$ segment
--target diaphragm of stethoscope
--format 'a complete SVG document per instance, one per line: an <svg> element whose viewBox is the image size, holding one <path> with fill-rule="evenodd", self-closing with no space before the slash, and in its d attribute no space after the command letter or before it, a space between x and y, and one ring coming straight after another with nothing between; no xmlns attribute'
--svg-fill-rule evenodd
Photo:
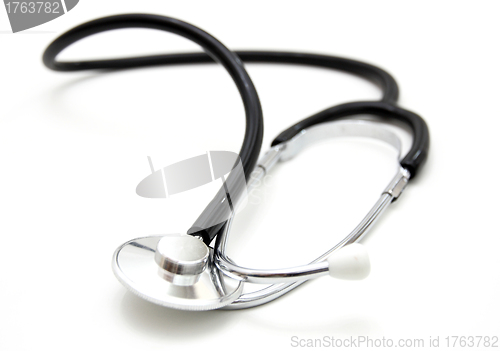
<svg viewBox="0 0 500 351"><path fill-rule="evenodd" d="M162 306L184 310L208 310L220 308L231 303L241 295L243 286L242 282L226 277L215 267L211 258L214 249L209 248L201 241L193 236L178 234L143 237L131 240L120 246L114 253L112 263L113 272L120 282L131 291L146 300ZM180 267L184 268L183 272L175 271ZM192 272L185 272L187 265Z"/></svg>

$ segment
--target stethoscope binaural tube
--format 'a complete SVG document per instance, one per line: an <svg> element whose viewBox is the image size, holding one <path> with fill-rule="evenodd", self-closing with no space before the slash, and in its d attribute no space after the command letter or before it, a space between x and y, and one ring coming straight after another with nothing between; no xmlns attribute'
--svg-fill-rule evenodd
<svg viewBox="0 0 500 351"><path fill-rule="evenodd" d="M234 263L226 254L226 245L233 216L230 220L224 232L218 236L215 248L215 261L220 270L234 279L250 282L263 284L270 283L271 285L251 293L242 294L239 298L223 308L228 309L240 309L258 306L274 300L296 288L306 281L325 274L332 269L332 264L328 260L334 253L361 240L388 206L392 202L398 198L410 180L416 176L427 159L430 141L429 131L426 123L419 115L384 101L375 102L355 102L338 105L320 112L295 124L282 132L272 141L271 148L261 159L257 165L256 178L264 177L277 162L291 158L306 144L302 139L312 130L323 129L327 124L342 123L339 119L365 114L375 115L384 119L402 122L410 128L413 138L410 150L399 161L401 167L393 179L382 193L379 199L355 229L336 245L317 259L304 266L271 270L261 270L242 267ZM388 133L383 139L391 144L394 139ZM348 132L349 125L340 127L340 134ZM375 127L371 123L358 121L370 129ZM382 135L380 131L373 134L378 136Z"/></svg>

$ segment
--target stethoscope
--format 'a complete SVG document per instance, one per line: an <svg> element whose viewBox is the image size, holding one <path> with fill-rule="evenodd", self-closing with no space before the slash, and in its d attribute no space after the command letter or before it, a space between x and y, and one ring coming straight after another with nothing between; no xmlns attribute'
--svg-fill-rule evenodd
<svg viewBox="0 0 500 351"><path fill-rule="evenodd" d="M244 51L232 52L211 35L194 26L176 19L155 15L133 14L101 18L78 26L63 34L48 46L43 56L45 66L58 71L73 71L95 69L120 69L159 65L189 64L218 62L222 64L235 82L243 101L246 117L246 129L238 160L225 180L223 186L186 234L176 234L136 238L121 245L114 253L112 263L113 271L120 282L132 292L149 301L163 306L184 310L241 309L261 305L279 297L311 279L325 275L343 279L363 279L369 274L370 264L366 250L359 242L389 205L401 195L410 180L416 176L426 160L429 148L429 133L425 121L416 114L397 106L398 87L393 77L382 69L362 62L331 56L288 52ZM386 121L401 122L411 130L413 140L410 150L402 157L398 157L399 169L372 208L353 231L337 244L309 264L285 269L253 269L240 266L226 254L231 226L237 209L246 195L253 190L277 163L291 159L306 146L326 138L347 136L371 138L385 142L401 154L401 142L398 136L385 125ZM269 150L259 159L263 133L262 110L256 90L242 62L282 63L315 66L345 71L362 77L379 85L384 93L381 101L366 101L346 103L329 108L299 122L284 131L275 138ZM174 33L198 43L206 53L173 54L106 60L74 62L56 62L56 56L68 46L81 39L97 33L120 28L152 28ZM244 283L267 284L266 288L248 293L243 293ZM350 119L361 114L379 117L378 121Z"/></svg>

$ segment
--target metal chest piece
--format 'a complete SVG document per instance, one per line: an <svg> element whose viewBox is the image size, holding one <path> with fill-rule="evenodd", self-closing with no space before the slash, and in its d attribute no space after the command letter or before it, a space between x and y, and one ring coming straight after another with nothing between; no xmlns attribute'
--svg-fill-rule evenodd
<svg viewBox="0 0 500 351"><path fill-rule="evenodd" d="M112 264L113 272L121 283L138 296L153 303L172 308L197 311L217 309L230 304L241 295L243 283L225 276L213 265L211 257L214 251L195 237L183 234L170 234L166 235L145 237L134 239L123 244L114 252Z"/></svg>

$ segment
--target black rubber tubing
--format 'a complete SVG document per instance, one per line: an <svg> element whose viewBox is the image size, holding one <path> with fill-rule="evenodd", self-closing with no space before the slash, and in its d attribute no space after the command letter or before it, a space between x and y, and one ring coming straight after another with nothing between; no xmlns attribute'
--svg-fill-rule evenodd
<svg viewBox="0 0 500 351"><path fill-rule="evenodd" d="M425 122L419 115L389 103L382 101L364 101L358 102L347 103L335 106L322 111L308 118L302 120L279 134L272 142L272 146L288 141L301 131L314 125L357 115L364 114L375 115L380 117L398 120L406 124L411 129L413 138L412 147L400 162L400 165L408 170L413 179L425 162L429 151L430 140L428 128Z"/></svg>
<svg viewBox="0 0 500 351"><path fill-rule="evenodd" d="M247 179L256 163L260 149L263 131L262 113L258 96L253 85L240 60L250 63L270 63L303 65L327 68L348 72L364 78L378 85L384 93L380 101L367 101L344 104L327 109L297 123L283 132L273 141L273 145L290 139L304 128L320 123L359 114L374 114L382 117L391 118L404 122L412 129L414 138L411 150L401 161L401 165L409 170L413 178L426 159L429 146L429 133L426 124L418 115L395 106L399 92L396 81L389 73L375 66L355 60L332 56L291 52L251 51L238 51L232 53L213 37L200 29L184 22L168 17L145 14L132 14L106 17L83 24L66 32L49 45L43 56L43 62L48 68L58 71L76 71L96 69L122 69L161 65L194 64L220 62L228 71L237 85L243 100L247 121L244 140L240 152L240 159ZM81 39L97 33L122 28L146 28L162 30L178 34L197 43L205 49L206 53L193 53L171 54L100 60L72 62L61 62L56 60L56 56L68 46ZM222 228L227 217L227 206L219 206L226 196L222 188L190 229L189 233L200 235L208 245ZM218 225L206 229L204 223L214 223L214 218L221 218L222 222ZM237 179L229 176L227 182Z"/></svg>

